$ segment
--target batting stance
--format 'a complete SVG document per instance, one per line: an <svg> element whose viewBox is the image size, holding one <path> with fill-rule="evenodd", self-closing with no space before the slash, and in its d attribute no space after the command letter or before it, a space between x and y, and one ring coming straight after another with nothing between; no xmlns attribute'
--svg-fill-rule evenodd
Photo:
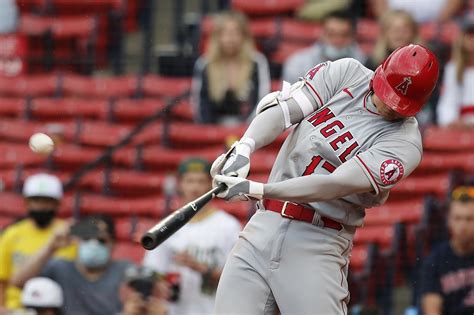
<svg viewBox="0 0 474 315"><path fill-rule="evenodd" d="M270 93L259 102L256 115L243 137L228 153L217 158L211 170L215 183L225 183L229 188L217 196L229 200L259 199L259 209L246 226L227 261L218 287L215 314L274 314L277 307L282 314L346 314L349 298L347 274L353 236L357 227L362 226L366 209L384 203L392 187L416 168L422 158L422 143L417 121L414 117L428 99L438 80L438 61L431 51L419 45L409 45L394 51L374 73L352 58L318 64L291 87L284 84L281 92ZM282 146L266 184L245 180L250 167L249 158L252 152L272 142L282 131L296 124Z"/></svg>

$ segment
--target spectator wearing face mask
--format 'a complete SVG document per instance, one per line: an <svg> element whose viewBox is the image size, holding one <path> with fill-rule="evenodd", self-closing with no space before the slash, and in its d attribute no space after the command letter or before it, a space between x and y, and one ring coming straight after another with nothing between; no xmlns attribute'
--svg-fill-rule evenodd
<svg viewBox="0 0 474 315"><path fill-rule="evenodd" d="M61 287L64 293L64 304L62 309L63 315L93 315L116 314L122 311L122 304L119 297L119 290L125 270L131 265L127 262L113 260L111 256L114 247L115 237L115 228L112 218L102 215L87 218L72 226L57 232L42 249L25 264L12 278L12 284L21 287L31 278L39 276L47 277L57 282ZM78 243L78 254L75 261L68 261L60 259L51 259L55 252L71 243L75 239Z"/></svg>
<svg viewBox="0 0 474 315"><path fill-rule="evenodd" d="M328 61L333 61L347 57L356 59L362 63L365 63L366 57L360 49L355 40L355 30L350 15L344 11L337 11L327 16L324 21L322 40L317 42L310 47L291 55L286 61L283 66L283 80L293 83L297 81L301 77L303 77L307 70L322 62Z"/></svg>
<svg viewBox="0 0 474 315"><path fill-rule="evenodd" d="M62 220L55 218L57 214L63 194L62 185L60 181L56 176L45 174L37 174L27 178L23 187L23 194L28 215L27 218L23 219L7 228L0 239L0 306L5 306L14 309L20 307L21 290L8 284L12 277L32 256L46 244L55 231L65 226L66 223ZM54 256L58 258L74 260L76 251L74 246L66 246L60 250L56 251Z"/></svg>

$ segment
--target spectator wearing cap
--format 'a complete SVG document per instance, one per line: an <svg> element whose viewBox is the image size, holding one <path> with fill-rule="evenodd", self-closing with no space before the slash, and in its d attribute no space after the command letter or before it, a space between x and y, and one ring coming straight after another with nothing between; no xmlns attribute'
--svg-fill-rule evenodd
<svg viewBox="0 0 474 315"><path fill-rule="evenodd" d="M283 80L294 83L304 76L306 72L320 63L327 61L334 61L343 58L353 58L363 63L366 61L366 57L361 50L355 40L355 29L352 22L352 17L348 12L342 11L337 11L330 14L324 19L323 26L323 34L321 40L315 43L310 47L297 52L290 56L285 62L283 66Z"/></svg>
<svg viewBox="0 0 474 315"><path fill-rule="evenodd" d="M453 191L448 214L447 223L450 236L450 240L441 244L432 251L431 255L426 258L422 268L421 299L422 313L428 315L474 315L474 187L458 187Z"/></svg>
<svg viewBox="0 0 474 315"><path fill-rule="evenodd" d="M146 253L143 264L161 274L165 274L172 284L171 300L168 306L170 315L203 314L213 314L215 292L226 258L237 239L241 228L240 224L235 218L223 211L215 209L212 204L208 204L194 216L192 220L155 250ZM178 168L178 191L181 203L185 204L195 199L211 189L210 164L205 160L198 158L191 158L182 162Z"/></svg>
<svg viewBox="0 0 474 315"><path fill-rule="evenodd" d="M115 238L115 228L113 220L109 217L104 215L98 215L85 218L74 225L63 229L55 233L44 247L23 266L12 278L12 284L21 287L31 278L39 276L47 277L57 282L62 288L64 295L64 304L62 309L63 315L92 315L115 314L122 310L122 305L119 296L119 289L125 270L131 263L113 260L111 254L113 250ZM75 261L69 261L61 259L51 259L55 252L68 245L74 240L78 241L78 253Z"/></svg>
<svg viewBox="0 0 474 315"><path fill-rule="evenodd" d="M37 315L61 315L61 308L63 305L63 293L61 287L54 281L48 278L40 277L36 278L33 278L27 281L24 287L21 300L22 302L23 308L35 311Z"/></svg>
<svg viewBox="0 0 474 315"><path fill-rule="evenodd" d="M474 27L474 18L466 18L461 25L461 30L453 45L452 56L452 60L446 64L444 73L442 91L437 107L437 116L439 125L453 128L466 129L472 129L474 126Z"/></svg>
<svg viewBox="0 0 474 315"><path fill-rule="evenodd" d="M57 218L56 217L63 194L62 185L60 181L56 176L45 174L37 174L27 178L23 187L23 194L27 211L27 218L23 219L7 228L0 239L0 306L5 306L12 309L20 307L21 290L8 284L14 274L38 251L45 245L56 230L60 229L66 225L65 221ZM75 258L76 250L74 246L67 246L55 252L55 257L72 260Z"/></svg>

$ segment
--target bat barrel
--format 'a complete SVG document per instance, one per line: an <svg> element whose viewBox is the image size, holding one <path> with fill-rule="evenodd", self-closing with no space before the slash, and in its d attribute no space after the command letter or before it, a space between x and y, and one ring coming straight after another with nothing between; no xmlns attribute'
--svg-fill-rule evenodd
<svg viewBox="0 0 474 315"><path fill-rule="evenodd" d="M149 230L142 236L141 241L142 246L147 250L151 250L157 247L182 227L206 204L218 193L226 189L225 185L221 184L200 197L177 210L173 212Z"/></svg>

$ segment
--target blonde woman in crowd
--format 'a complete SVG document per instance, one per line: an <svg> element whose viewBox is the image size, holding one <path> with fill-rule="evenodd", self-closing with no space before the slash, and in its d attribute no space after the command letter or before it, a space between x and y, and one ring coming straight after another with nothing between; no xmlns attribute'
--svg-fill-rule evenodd
<svg viewBox="0 0 474 315"><path fill-rule="evenodd" d="M408 12L401 10L387 11L381 18L380 23L381 31L372 54L365 65L372 70L374 70L397 48L413 43L420 43L418 32L418 26L414 19Z"/></svg>
<svg viewBox="0 0 474 315"><path fill-rule="evenodd" d="M192 100L196 113L196 120L201 123L218 123L223 124L241 122L248 118L260 98L267 94L270 88L270 78L267 61L264 56L256 51L246 17L239 12L229 11L217 15L213 22L213 30L208 43L207 52L196 61L193 79Z"/></svg>
<svg viewBox="0 0 474 315"><path fill-rule="evenodd" d="M445 67L442 91L437 110L438 125L464 129L474 129L474 19L468 19L464 20L461 26L461 31L453 45L452 59Z"/></svg>

